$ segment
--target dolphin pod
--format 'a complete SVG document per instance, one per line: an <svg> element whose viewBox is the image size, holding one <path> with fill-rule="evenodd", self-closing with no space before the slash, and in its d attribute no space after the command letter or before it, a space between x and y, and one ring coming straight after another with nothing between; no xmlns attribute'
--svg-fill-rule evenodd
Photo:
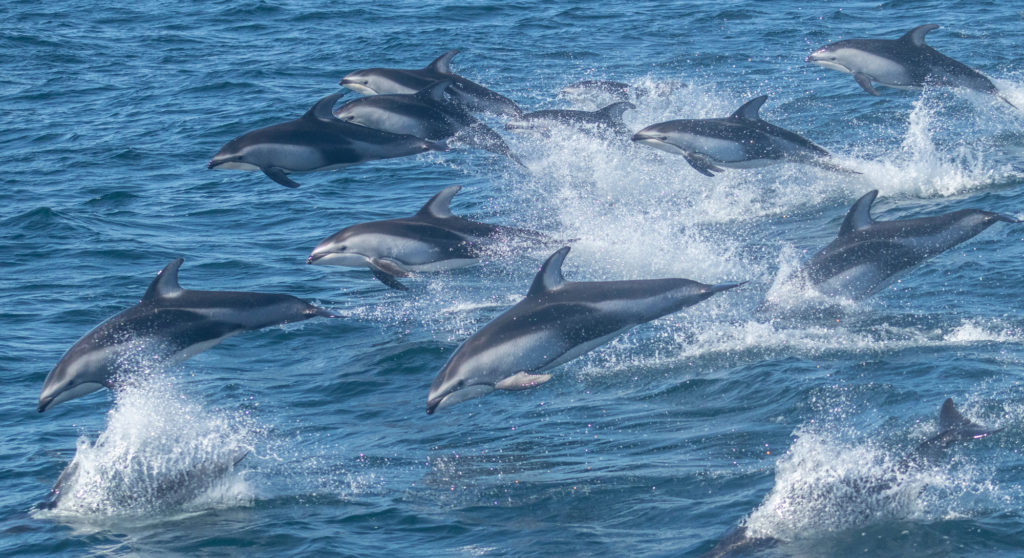
<svg viewBox="0 0 1024 558"><path fill-rule="evenodd" d="M427 400L426 413L432 414L439 409L498 390L523 390L547 382L552 375L542 373L589 352L634 327L698 303L720 292L737 287L740 283L705 284L686 279L664 279L593 282L571 282L564 279L561 268L570 248L564 246L547 259L534 279L526 298L486 325L460 346L432 382Z"/></svg>
<svg viewBox="0 0 1024 558"><path fill-rule="evenodd" d="M415 215L410 217L356 224L345 228L318 243L306 261L310 264L368 267L374 276L389 287L402 290L408 289L395 277L408 277L411 273L437 271L460 268L476 264L489 246L501 241L524 240L544 241L544 237L534 231L475 222L453 215L450 208L451 199L461 190L461 186L451 186L434 195Z"/></svg>
<svg viewBox="0 0 1024 558"><path fill-rule="evenodd" d="M151 283L140 302L110 318L91 330L68 350L46 377L39 399L38 411L43 412L57 404L115 384L121 374L130 374L135 366L148 363L169 364L182 361L210 348L228 337L244 331L304 320L319 316L334 317L330 312L288 295L250 292L184 290L178 283L178 271L184 260L180 258L168 264Z"/></svg>
<svg viewBox="0 0 1024 558"><path fill-rule="evenodd" d="M367 161L413 155L432 150L445 151L446 147L411 135L397 134L356 125L336 119L332 113L333 106L344 94L338 93L323 97L301 118L252 131L230 141L208 163L208 169L259 170L276 182L290 188L300 185L286 176L290 173L333 170L345 166Z"/></svg>
<svg viewBox="0 0 1024 558"><path fill-rule="evenodd" d="M1011 102L1001 95L995 85L981 73L939 52L925 43L926 34L940 27L935 24L927 24L913 28L897 40L875 39L848 39L823 46L807 57L806 62L850 74L866 93L878 96L874 83L897 88L919 88L929 85L951 87L962 87L994 95L1016 108Z"/></svg>

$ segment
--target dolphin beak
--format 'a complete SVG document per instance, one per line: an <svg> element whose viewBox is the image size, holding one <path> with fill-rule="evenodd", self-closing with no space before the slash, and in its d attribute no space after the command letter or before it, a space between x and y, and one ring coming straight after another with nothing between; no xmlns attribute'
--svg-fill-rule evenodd
<svg viewBox="0 0 1024 558"><path fill-rule="evenodd" d="M47 410L54 400L54 396L50 396L48 397L40 399L37 410L40 414Z"/></svg>

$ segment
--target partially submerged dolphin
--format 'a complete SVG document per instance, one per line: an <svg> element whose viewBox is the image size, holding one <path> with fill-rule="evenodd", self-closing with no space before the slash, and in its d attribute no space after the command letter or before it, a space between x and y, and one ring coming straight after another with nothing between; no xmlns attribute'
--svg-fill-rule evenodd
<svg viewBox="0 0 1024 558"><path fill-rule="evenodd" d="M334 317L330 312L288 295L251 292L199 291L182 289L178 282L178 271L184 259L179 258L168 264L154 279L140 302L110 318L89 332L70 348L46 377L39 400L38 411L43 412L58 403L82 396L105 387L112 387L119 374L131 372L132 364L170 364L182 361L210 348L229 336L245 331L309 319L317 316Z"/></svg>
<svg viewBox="0 0 1024 558"><path fill-rule="evenodd" d="M720 167L743 168L754 168L787 161L808 164L840 172L855 172L843 168L832 162L827 151L797 134L766 122L759 115L759 110L768 97L764 95L748 101L728 118L674 120L652 125L642 129L633 136L632 140L671 153L682 155L695 170L709 177L724 170Z"/></svg>
<svg viewBox="0 0 1024 558"><path fill-rule="evenodd" d="M824 67L851 74L859 85L870 95L880 95L872 83L901 88L920 88L926 85L966 88L995 95L1012 106L989 79L977 71L940 53L925 43L925 34L940 27L935 24L926 24L914 28L897 40L875 39L850 39L832 43L820 48L807 57L806 61Z"/></svg>
<svg viewBox="0 0 1024 558"><path fill-rule="evenodd" d="M898 462L892 471L887 474L865 479L856 478L845 481L859 492L872 493L880 493L891 488L899 479L898 475L906 474L910 469L933 466L946 455L948 449L953 443L978 439L1003 430L984 427L964 417L956 408L952 399L948 397L941 406L938 421L939 433L921 442ZM702 556L706 558L720 558L732 556L749 556L758 551L777 546L781 541L771 536L753 535L749 532L745 519L740 525L734 528L713 548Z"/></svg>
<svg viewBox="0 0 1024 558"><path fill-rule="evenodd" d="M522 114L521 110L512 100L456 74L450 68L451 59L461 51L451 50L436 59L423 69L406 69L374 68L355 71L348 74L340 81L340 85L366 95L397 93L412 94L443 80L452 80L451 94L461 103L471 110L482 111L504 116L518 116Z"/></svg>
<svg viewBox="0 0 1024 558"><path fill-rule="evenodd" d="M520 239L538 241L546 240L543 235L529 230L488 224L472 221L453 215L450 208L451 199L460 191L461 186L451 186L436 194L412 217L361 223L347 227L320 242L307 259L308 264L336 265L352 267L368 267L376 278L391 288L407 290L397 277L408 277L411 273L437 271L466 267L477 263L488 247L496 242Z"/></svg>
<svg viewBox="0 0 1024 558"><path fill-rule="evenodd" d="M930 258L975 236L997 222L1018 223L1017 219L1002 214L972 209L961 210L933 217L877 222L870 216L870 209L879 192L873 189L853 204L842 224L837 238L806 262L794 278L804 280L822 294L860 300L880 291L898 275Z"/></svg>
<svg viewBox="0 0 1024 558"><path fill-rule="evenodd" d="M500 135L474 117L459 104L446 100L445 93L454 82L450 79L444 79L413 94L383 94L359 98L345 103L334 111L334 116L343 121L392 133L416 136L430 141L441 142L451 139L462 142L468 145L510 157L518 163L522 164L509 148Z"/></svg>
<svg viewBox="0 0 1024 558"><path fill-rule="evenodd" d="M704 284L686 279L663 279L597 282L569 282L562 277L561 267L570 247L563 247L553 254L543 265L524 299L486 325L462 344L432 382L426 405L427 414L466 400L483 396L495 390L523 390L546 382L552 377L544 372L587 353L634 327L698 303L717 293L736 287L741 283Z"/></svg>
<svg viewBox="0 0 1024 558"><path fill-rule="evenodd" d="M614 97L621 101L629 101L631 93L636 98L641 98L647 96L649 92L645 87L637 86L622 82L610 80L590 80L588 79L575 82L562 88L559 93L559 97L579 97L591 93L598 93Z"/></svg>
<svg viewBox="0 0 1024 558"><path fill-rule="evenodd" d="M568 110L541 110L523 114L520 118L513 119L506 123L505 129L516 132L524 131L545 133L549 131L552 125L573 126L581 126L598 131L603 129L627 135L632 133L623 120L623 115L627 110L636 109L635 104L628 102L616 102L596 111Z"/></svg>
<svg viewBox="0 0 1024 558"><path fill-rule="evenodd" d="M210 488L218 481L226 477L248 454L248 449L241 448L192 465L185 460L171 462L178 467L151 467L141 463L130 462L121 464L122 468L115 473L136 474L105 497L104 503L119 508L137 506L142 499L144 504L170 507L183 505ZM81 468L77 456L61 473L44 502L36 507L48 510L59 508L80 481ZM132 485L131 480L136 483L145 482L145 486ZM96 443L101 445L104 441L102 436Z"/></svg>
<svg viewBox="0 0 1024 558"><path fill-rule="evenodd" d="M396 134L340 121L332 115L333 104L345 93L336 93L320 99L302 118L252 131L230 141L208 163L208 169L260 170L275 182L292 188L300 185L287 177L289 173L333 170L345 166L362 162L417 154L432 150L445 152L446 146L409 135Z"/></svg>

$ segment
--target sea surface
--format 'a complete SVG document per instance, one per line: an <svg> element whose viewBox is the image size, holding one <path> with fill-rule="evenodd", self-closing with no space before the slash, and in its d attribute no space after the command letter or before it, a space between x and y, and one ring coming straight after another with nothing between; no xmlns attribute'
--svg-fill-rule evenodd
<svg viewBox="0 0 1024 558"><path fill-rule="evenodd" d="M871 299L851 304L784 290L781 280L833 239L852 201L877 188L876 219L904 219L978 207L1024 219L1024 113L987 94L947 89L862 91L850 76L805 63L814 48L848 37L896 38L917 25L937 22L928 44L992 77L1009 100L1024 108L1024 6L996 1L772 2L310 1L112 2L6 0L0 8L0 366L0 555L411 556L696 556L710 551L737 527L772 542L743 550L757 556L1016 556L1024 552L1024 225L1000 223L910 272ZM600 95L558 96L564 86L582 79L617 80L649 91L624 118L632 130L670 119L726 116L755 95L770 95L761 116L820 144L859 176L788 163L703 177L678 157L626 141L562 128L546 137L512 135L498 118L485 117L526 163L526 170L495 154L462 148L296 176L300 189L284 188L257 172L207 170L206 163L225 142L247 131L300 116L351 70L373 67L418 68L455 47L454 70L532 109L597 109L613 100ZM747 281L742 287L635 329L555 371L552 381L529 391L493 393L428 416L424 411L430 382L462 341L522 297L552 246L498 250L476 267L406 279L408 293L387 289L365 270L304 264L318 241L353 223L412 215L433 193L460 184L454 213L485 222L531 228L573 243L564 271L572 281L684 277L704 282ZM120 391L104 390L36 412L42 380L69 347L92 327L139 300L157 271L179 256L184 288L287 293L329 308L340 316L242 333L176 367L143 371ZM1001 430L908 471L898 465L918 443L937 433L938 409L947 396L973 421ZM38 506L72 459L82 474L55 510ZM249 453L231 471L188 476L240 448ZM767 294L786 302L785 312L759 309ZM184 476L190 481L169 493L160 484Z"/></svg>

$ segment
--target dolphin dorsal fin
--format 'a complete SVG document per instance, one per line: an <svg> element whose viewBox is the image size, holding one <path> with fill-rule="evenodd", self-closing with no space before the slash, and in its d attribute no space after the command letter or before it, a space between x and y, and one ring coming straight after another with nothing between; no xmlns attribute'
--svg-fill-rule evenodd
<svg viewBox="0 0 1024 558"><path fill-rule="evenodd" d="M303 118L315 119L329 122L338 120L333 113L333 107L339 99L347 95L348 91L342 91L322 98L307 111Z"/></svg>
<svg viewBox="0 0 1024 558"><path fill-rule="evenodd" d="M152 301L176 295L183 290L179 284L178 279L178 272L180 267L184 260L183 258L177 258L171 262L162 270L157 275L151 283L142 299L143 302Z"/></svg>
<svg viewBox="0 0 1024 558"><path fill-rule="evenodd" d="M462 186L450 186L436 194L418 211L417 215L422 216L427 216L439 218L446 218L453 217L450 207L451 199L461 190Z"/></svg>
<svg viewBox="0 0 1024 558"><path fill-rule="evenodd" d="M945 430L970 423L955 407L953 400L951 398L947 398L941 407L939 417L939 426L941 430Z"/></svg>
<svg viewBox="0 0 1024 558"><path fill-rule="evenodd" d="M609 105L597 111L610 120L616 122L621 122L625 111L634 109L637 107L632 103L624 101L622 102L617 102Z"/></svg>
<svg viewBox="0 0 1024 558"><path fill-rule="evenodd" d="M444 94L448 87L452 85L453 81L452 79L445 79L424 88L419 91L414 95L423 101L444 102Z"/></svg>
<svg viewBox="0 0 1024 558"><path fill-rule="evenodd" d="M940 26L936 24L926 24L914 28L908 32L898 40L909 42L914 45L920 47L926 46L925 41L925 35L931 31L939 28Z"/></svg>
<svg viewBox="0 0 1024 558"><path fill-rule="evenodd" d="M878 194L878 190L872 190L855 202L849 211L843 222L838 235L840 237L869 227L874 221L870 215L870 209Z"/></svg>
<svg viewBox="0 0 1024 558"><path fill-rule="evenodd" d="M427 66L426 70L444 74L453 74L450 68L450 62L453 57L461 51L458 49L453 49L441 55Z"/></svg>
<svg viewBox="0 0 1024 558"><path fill-rule="evenodd" d="M759 115L759 110L768 98L768 95L762 95L749 101L744 104L731 115L731 118L750 120L756 121L761 119Z"/></svg>
<svg viewBox="0 0 1024 558"><path fill-rule="evenodd" d="M566 246L555 252L542 266L535 278L526 297L533 297L540 296L550 291L559 287L566 282L562 274L561 268L565 258L570 251L570 247Z"/></svg>

